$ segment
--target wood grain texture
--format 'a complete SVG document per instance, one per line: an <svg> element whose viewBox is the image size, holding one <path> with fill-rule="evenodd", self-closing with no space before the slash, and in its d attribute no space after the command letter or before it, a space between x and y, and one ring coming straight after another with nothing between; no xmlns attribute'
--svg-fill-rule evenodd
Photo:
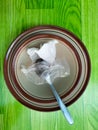
<svg viewBox="0 0 98 130"><path fill-rule="evenodd" d="M38 0L34 1L28 0L24 0L26 9L50 9L54 7L54 0L51 0L46 2L46 0Z"/></svg>
<svg viewBox="0 0 98 130"><path fill-rule="evenodd" d="M98 130L98 68L98 39L98 0L46 0L8 0L0 0L0 130ZM56 25L65 28L69 30L75 34L83 41L89 52L91 58L92 68L91 76L90 81L86 90L79 100L69 107L69 109L74 119L74 124L71 126L66 122L60 111L47 113L34 111L29 109L18 102L10 93L5 83L3 75L3 65L4 57L9 46L14 39L22 32L26 30L31 27L39 25Z"/></svg>

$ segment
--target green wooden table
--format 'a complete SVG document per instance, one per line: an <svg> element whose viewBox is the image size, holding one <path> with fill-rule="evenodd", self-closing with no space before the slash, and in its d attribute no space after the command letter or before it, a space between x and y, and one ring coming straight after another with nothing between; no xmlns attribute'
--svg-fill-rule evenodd
<svg viewBox="0 0 98 130"><path fill-rule="evenodd" d="M98 53L98 0L0 0L0 130L98 130L98 57L97 59ZM56 25L65 28L69 30L78 36L84 43L87 48L90 55L92 65L92 69L91 76L88 86L86 90L79 100L69 107L69 109L74 119L74 124L71 126L68 124L62 115L61 111L58 111L49 113L45 113L32 110L24 106L17 101L11 94L6 86L4 79L3 72L3 65L4 57L9 46L14 39L22 32L26 30L31 27L39 25L45 25Z"/></svg>

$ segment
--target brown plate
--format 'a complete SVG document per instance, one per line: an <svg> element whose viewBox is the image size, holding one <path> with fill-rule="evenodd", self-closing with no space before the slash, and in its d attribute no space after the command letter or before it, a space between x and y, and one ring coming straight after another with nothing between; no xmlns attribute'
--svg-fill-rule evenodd
<svg viewBox="0 0 98 130"><path fill-rule="evenodd" d="M33 109L41 111L51 111L58 110L59 108L58 104L53 95L48 85L48 84L41 85L39 86L34 84L23 75L20 68L21 64L26 64L24 65L30 64L31 61L26 53L26 49L30 47L39 47L41 43L44 43L52 39L57 39L59 42L56 47L57 49L57 57L60 58L65 58L67 61L69 65L70 69L70 74L68 77L58 78L54 81L54 85L57 91L65 104L68 106L77 100L81 95L84 91L87 86L87 84L89 80L91 67L90 60L88 53L83 43L73 34L65 29L53 26L39 26L28 30L23 33L13 42L9 48L4 61L4 76L8 87L11 92L16 99L26 106Z"/></svg>

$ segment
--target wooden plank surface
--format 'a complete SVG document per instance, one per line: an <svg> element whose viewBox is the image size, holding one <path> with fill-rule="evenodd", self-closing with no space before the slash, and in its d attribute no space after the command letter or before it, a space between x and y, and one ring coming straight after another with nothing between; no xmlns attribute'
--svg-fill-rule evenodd
<svg viewBox="0 0 98 130"><path fill-rule="evenodd" d="M0 130L98 130L98 68L98 60L97 55L98 57L98 0L42 0L0 0ZM3 65L4 57L8 48L11 43L20 33L29 28L39 25L56 25L67 29L71 31L79 37L83 41L89 52L91 60L92 65L92 69L90 81L86 90L79 100L69 107L70 112L71 112L74 119L74 124L71 126L66 122L60 111L48 113L39 112L29 109L18 102L10 93L5 83L3 75Z"/></svg>

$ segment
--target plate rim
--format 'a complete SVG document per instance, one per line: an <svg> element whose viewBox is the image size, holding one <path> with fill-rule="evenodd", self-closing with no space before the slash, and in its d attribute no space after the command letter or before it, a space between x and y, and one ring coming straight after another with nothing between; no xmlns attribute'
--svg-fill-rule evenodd
<svg viewBox="0 0 98 130"><path fill-rule="evenodd" d="M14 91L9 88L10 83L8 83L6 75L7 71L5 68L6 67L8 63L7 62L8 58L7 60L10 50L11 52L11 48L13 48L14 44L22 37L31 32L34 31L42 29L53 29L57 30L62 31L65 33L66 33L74 39L76 40L79 45L80 45L84 52L86 57L88 68L89 71L87 71L87 75L86 80L82 88L82 89L75 98L68 103L66 105L68 106L74 103L83 93L87 86L88 82L90 78L91 68L91 64L89 55L87 50L82 41L76 36L72 33L65 29L60 27L49 25L45 25L43 26L39 26L31 28L28 30L19 35L12 43L8 49L7 53L4 60L4 68L3 66L4 70L4 77L7 85L10 90L10 91L15 98L20 102L26 106L32 109L38 110L41 111L52 111L61 109L59 107L49 108L42 108L35 106L33 106L33 107L26 103L22 101L20 101L19 97L15 95Z"/></svg>

